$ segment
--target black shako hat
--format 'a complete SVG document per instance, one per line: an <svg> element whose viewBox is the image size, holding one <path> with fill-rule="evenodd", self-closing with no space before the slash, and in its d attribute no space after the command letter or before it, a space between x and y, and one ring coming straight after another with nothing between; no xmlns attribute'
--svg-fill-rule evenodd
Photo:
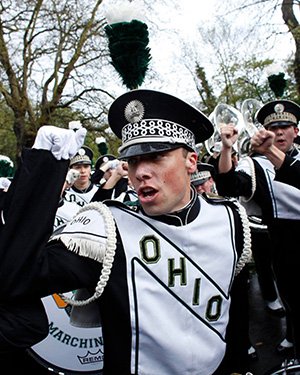
<svg viewBox="0 0 300 375"><path fill-rule="evenodd" d="M77 152L71 160L69 165L70 167L75 164L86 164L91 165L92 163L93 156L93 152L90 148L86 146L82 146Z"/></svg>
<svg viewBox="0 0 300 375"><path fill-rule="evenodd" d="M108 162L109 161L113 160L117 160L117 157L111 154L106 154L104 155L103 155L96 160L95 165L95 170L98 170L103 164Z"/></svg>
<svg viewBox="0 0 300 375"><path fill-rule="evenodd" d="M268 128L274 126L290 126L292 125L297 126L300 120L300 106L294 102L289 100L276 100L269 102L262 106L258 111L256 115L256 118L259 123Z"/></svg>
<svg viewBox="0 0 300 375"><path fill-rule="evenodd" d="M122 140L122 144L119 149L120 159L125 159L130 157L173 149L181 146L191 150L195 151L195 145L204 141L209 138L214 133L214 128L211 122L204 114L194 107L174 96L162 92L143 89L137 89L128 92L122 95L115 100L110 107L108 114L108 122L115 135Z"/></svg>
<svg viewBox="0 0 300 375"><path fill-rule="evenodd" d="M191 183L195 186L201 185L202 184L207 181L210 177L215 178L215 167L211 164L199 162L197 164L197 169L191 176Z"/></svg>

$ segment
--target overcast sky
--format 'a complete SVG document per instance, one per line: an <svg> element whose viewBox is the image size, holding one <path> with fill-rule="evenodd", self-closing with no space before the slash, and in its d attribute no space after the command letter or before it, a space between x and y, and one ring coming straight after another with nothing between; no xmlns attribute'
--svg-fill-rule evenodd
<svg viewBox="0 0 300 375"><path fill-rule="evenodd" d="M235 0L212 0L163 0L152 0L152 9L147 12L152 60L150 65L152 70L158 75L158 79L145 82L148 88L159 89L181 97L187 100L194 96L198 96L193 78L186 65L193 64L197 60L212 76L217 66L214 51L200 41L201 36L198 28L208 29L224 19L230 19L230 25L237 25L245 30L253 25L256 19L254 8L244 13L235 13L225 16L230 4ZM261 46L260 58L277 58L277 66L281 66L282 60L291 54L294 47L290 37L286 32L275 40L267 52ZM250 44L241 42L236 45L237 50L249 52ZM272 22L280 24L285 30L281 16L280 9L278 9L277 15ZM116 4L115 0L104 0L105 5ZM224 15L220 18L216 16Z"/></svg>

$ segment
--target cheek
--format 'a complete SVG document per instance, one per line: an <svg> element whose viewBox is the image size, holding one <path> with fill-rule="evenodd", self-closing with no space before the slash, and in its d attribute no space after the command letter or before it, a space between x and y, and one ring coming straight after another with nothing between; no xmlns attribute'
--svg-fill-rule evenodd
<svg viewBox="0 0 300 375"><path fill-rule="evenodd" d="M128 178L132 181L134 178L134 171L132 167L128 167Z"/></svg>
<svg viewBox="0 0 300 375"><path fill-rule="evenodd" d="M137 187L137 179L134 177L136 176L135 171L132 167L128 167L128 180L130 180L130 182L134 188L135 190Z"/></svg>
<svg viewBox="0 0 300 375"><path fill-rule="evenodd" d="M182 190L182 187L185 183L186 177L187 179L185 172L184 174L185 169L183 165L179 164L181 165L175 165L171 168L168 168L164 174L162 176L162 181L169 186L171 190L175 191L180 190Z"/></svg>

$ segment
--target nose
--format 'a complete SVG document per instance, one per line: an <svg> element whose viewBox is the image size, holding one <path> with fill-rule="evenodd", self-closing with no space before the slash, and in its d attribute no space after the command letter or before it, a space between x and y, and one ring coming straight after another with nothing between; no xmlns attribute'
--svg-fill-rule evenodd
<svg viewBox="0 0 300 375"><path fill-rule="evenodd" d="M274 130L275 134L278 135L282 135L283 133L283 129L279 127L276 127Z"/></svg>
<svg viewBox="0 0 300 375"><path fill-rule="evenodd" d="M142 181L151 178L152 173L148 163L141 160L137 163L135 170L135 176L138 181Z"/></svg>

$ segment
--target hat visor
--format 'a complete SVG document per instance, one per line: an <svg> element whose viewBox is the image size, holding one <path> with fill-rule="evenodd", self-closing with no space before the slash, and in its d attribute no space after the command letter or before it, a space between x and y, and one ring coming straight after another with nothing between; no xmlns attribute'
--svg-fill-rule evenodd
<svg viewBox="0 0 300 375"><path fill-rule="evenodd" d="M203 178L205 179L201 179L194 181L192 181L192 185L194 186L198 186L203 184L204 183L210 179L208 178Z"/></svg>
<svg viewBox="0 0 300 375"><path fill-rule="evenodd" d="M85 161L87 160L83 161L76 161L72 163L70 163L70 167L72 165L78 164L82 165L80 164L91 165L92 164L91 161Z"/></svg>
<svg viewBox="0 0 300 375"><path fill-rule="evenodd" d="M297 126L297 124L293 122L289 121L278 121L270 123L265 126L268 130L269 129L273 127L277 127L292 126Z"/></svg>
<svg viewBox="0 0 300 375"><path fill-rule="evenodd" d="M145 143L135 144L127 147L120 151L120 155L118 159L127 159L135 156L139 156L147 154L155 153L160 152L172 150L181 147L187 148L187 144L181 144L175 143L177 144L166 143L152 142L148 142L150 143Z"/></svg>

